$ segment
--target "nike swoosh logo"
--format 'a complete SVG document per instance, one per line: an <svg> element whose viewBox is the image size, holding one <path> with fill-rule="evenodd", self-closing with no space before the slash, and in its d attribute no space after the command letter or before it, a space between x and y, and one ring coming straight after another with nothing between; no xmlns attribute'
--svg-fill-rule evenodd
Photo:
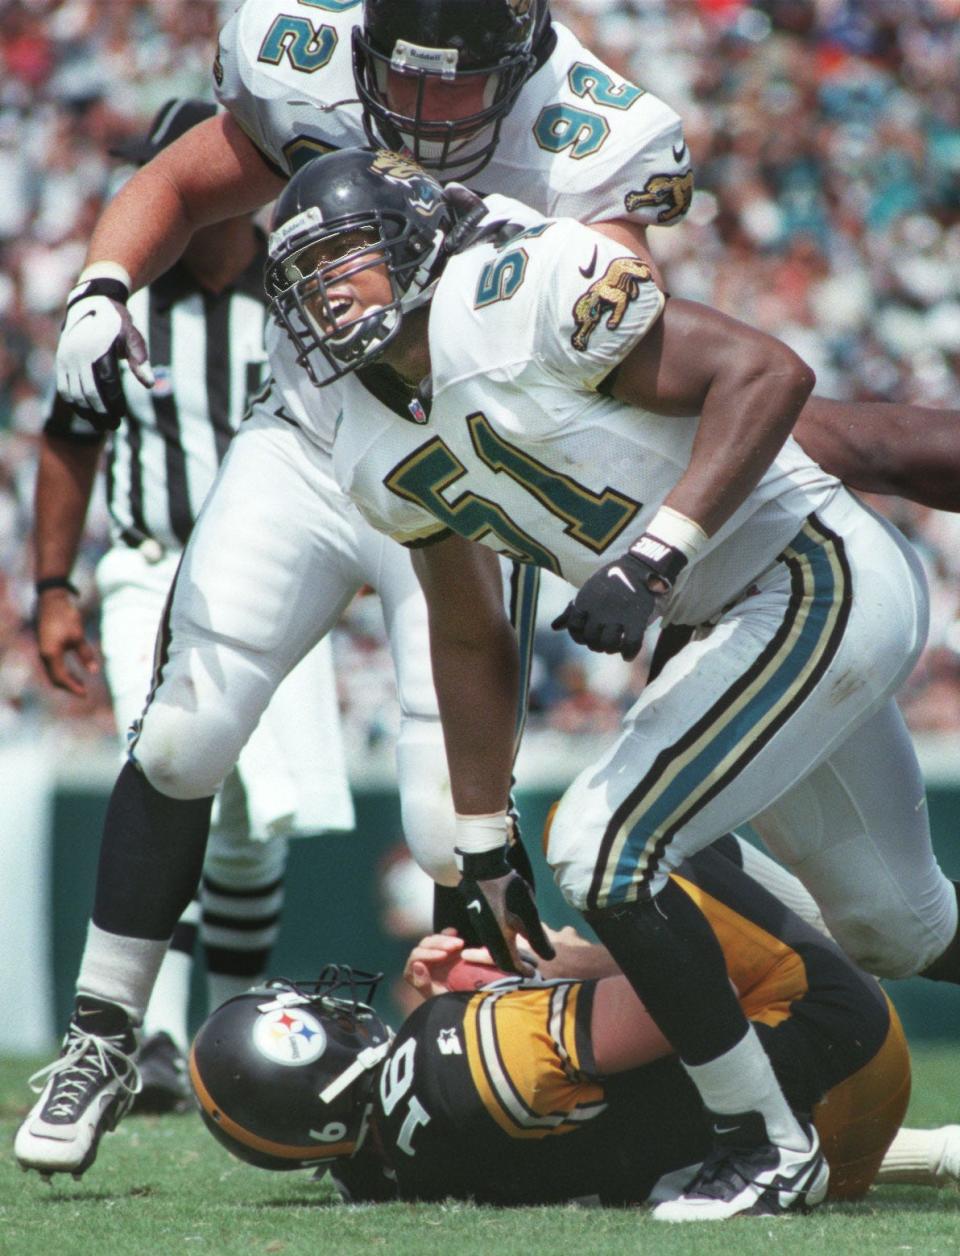
<svg viewBox="0 0 960 1256"><path fill-rule="evenodd" d="M615 577L621 580L628 588L632 592L636 592L635 587L620 567L612 567L607 574L611 577Z"/></svg>
<svg viewBox="0 0 960 1256"><path fill-rule="evenodd" d="M714 1125L713 1130L715 1135L720 1136L734 1132L739 1129L739 1126L722 1127L720 1126Z"/></svg>
<svg viewBox="0 0 960 1256"><path fill-rule="evenodd" d="M478 912L482 912L482 906L479 900L473 900L467 904L467 910L473 910Z"/></svg>
<svg viewBox="0 0 960 1256"><path fill-rule="evenodd" d="M594 245L593 255L587 267L579 267L579 271L583 277L589 279L593 277L596 269L598 254L598 248Z"/></svg>
<svg viewBox="0 0 960 1256"><path fill-rule="evenodd" d="M687 151L687 146L685 142L678 147L674 145L672 148L674 159L678 164L682 161Z"/></svg>
<svg viewBox="0 0 960 1256"><path fill-rule="evenodd" d="M97 312L96 310L88 310L74 323L74 327L80 323L78 322L84 321L88 317L95 317Z"/></svg>

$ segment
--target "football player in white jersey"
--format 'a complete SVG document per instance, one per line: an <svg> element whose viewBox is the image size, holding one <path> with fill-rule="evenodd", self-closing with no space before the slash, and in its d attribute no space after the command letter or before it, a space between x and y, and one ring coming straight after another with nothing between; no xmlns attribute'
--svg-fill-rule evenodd
<svg viewBox="0 0 960 1256"><path fill-rule="evenodd" d="M20 1162L43 1172L83 1172L92 1161L101 1133L124 1113L135 1081L128 1054L166 942L196 880L208 829L210 798L231 768L280 680L329 629L360 584L370 583L380 594L397 671L403 722L397 760L404 828L418 861L439 880L455 885L453 819L428 655L424 602L406 552L367 524L335 484L329 452L341 407L330 389L325 408L306 415L298 397L300 371L280 333L271 359L277 382L234 442L190 540L161 637L160 667L131 762L121 772L108 809L94 911L78 982L81 997L64 1050L17 1140ZM170 267L196 228L261 206L274 198L299 159L366 137L355 85L350 43L361 6L351 0L313 0L293 5L257 0L244 6L225 28L213 76L229 112L195 128L136 174L107 208L91 239L86 270L71 296L58 357L58 391L100 428L119 424L124 408L116 368L120 352L148 386L153 376L125 304L127 294ZM417 87L421 119L472 110L478 84L484 101L480 129L497 145L474 163L549 209L618 219L629 245L640 247L646 222L679 220L689 203L689 162L678 117L667 107L603 67L568 32L552 29L545 0L417 1L400 5L368 4L370 42L395 13L410 25L405 64L393 76ZM519 579L511 592L519 619L531 619L534 582ZM459 46L427 82L420 69L443 42ZM364 402L380 409L378 374L371 374ZM447 155L473 150L454 137ZM303 459L302 433L308 433L309 458ZM464 90L457 63L470 80Z"/></svg>
<svg viewBox="0 0 960 1256"><path fill-rule="evenodd" d="M504 860L517 668L487 548L562 575L580 589L555 624L594 650L635 657L651 618L689 629L690 640L648 685L609 751L580 774L560 801L546 853L567 901L584 913L684 1062L715 1124L717 1150L681 1198L657 1210L663 1220L711 1219L801 1208L823 1199L827 1175L813 1129L791 1112L730 988L717 940L697 907L673 893L668 875L681 859L748 820L813 893L833 934L856 961L881 975L958 977L957 897L933 856L914 751L892 697L924 644L927 613L924 579L910 545L807 457L788 436L814 381L808 368L783 344L704 307L662 296L647 265L603 229L535 214L516 201L447 188L397 153L356 150L324 155L298 171L277 203L266 281L272 312L289 337L321 404L325 386L375 362L395 373L395 396L407 391L407 412L360 406L349 394L333 457L339 480L374 526L417 548L418 570L428 600L433 661L455 804L461 888L500 964L518 965L512 934L526 887Z"/></svg>
<svg viewBox="0 0 960 1256"><path fill-rule="evenodd" d="M150 683L156 633L189 530L265 368L266 299L261 281L266 239L246 216L196 233L179 265L131 298L131 314L148 337L161 385L152 392L125 373L122 387L131 418L107 443L105 478L112 544L96 569L101 602L101 647L113 711L125 756L127 731L140 714ZM198 929L204 944L210 1007L248 987L264 965L279 932L284 894L283 879L290 836L353 830L355 824L340 733L331 641L309 654L279 688L217 799L199 899L174 935L146 1014L138 1064L144 1085L133 1108L143 1111L185 1107L190 1101L185 1062L190 1039L187 1021L193 950ZM77 695L85 693L84 673L97 665L69 579L105 441L56 397L41 440L34 517L37 584L36 629L40 655L50 682ZM217 112L213 102L181 98L164 103L146 134L122 145L111 154L140 165L192 126Z"/></svg>
<svg viewBox="0 0 960 1256"><path fill-rule="evenodd" d="M126 295L171 267L195 229L258 208L274 198L301 159L373 135L407 143L445 177L467 178L481 190L520 193L540 210L604 222L626 248L643 253L645 226L680 222L691 198L691 168L678 117L662 103L605 67L551 19L543 0L316 0L248 0L227 25L213 73L227 113L195 128L142 168L107 208L95 230L58 346L58 391L100 429L122 421L117 356L149 385L153 377L125 305ZM341 410L335 386L305 415L294 360L281 337L273 361L277 383L236 440L196 530L174 596L159 682L132 765L121 774L107 817L101 879L78 987L86 997L63 1057L17 1141L21 1162L44 1171L82 1171L91 1163L101 1133L127 1106L126 1049L205 842L210 797L231 766L279 680L328 628L359 583L372 583L381 594L397 668L404 722L397 760L406 833L421 863L442 879L456 880L450 860L452 821L442 764L435 700L425 659L423 603L405 555L367 526L338 490L330 467L330 445ZM373 372L363 402L379 413L383 375ZM92 1051L119 1063L77 1075ZM530 616L530 592L518 587L516 605ZM102 1055L103 1033L120 1055ZM104 1020L97 999L118 1010ZM310 458L304 458L302 431L309 432Z"/></svg>
<svg viewBox="0 0 960 1256"><path fill-rule="evenodd" d="M551 17L544 0L322 0L246 0L223 28L213 70L216 93L229 112L190 133L146 169L104 212L87 255L89 275L118 276L127 288L149 282L180 254L194 228L269 204L301 162L318 153L368 140L407 150L443 179L456 178L480 190L518 196L541 212L617 224L624 243L653 263L646 249L645 228L681 222L692 200L693 173L680 119L666 104L612 72ZM810 397L793 434L823 466L862 490L905 495L938 508L960 510L960 443L956 412L897 404L844 402ZM58 388L67 399L88 409L96 424L119 420L112 355L127 348L126 322L118 315L78 334L71 319L58 351Z"/></svg>

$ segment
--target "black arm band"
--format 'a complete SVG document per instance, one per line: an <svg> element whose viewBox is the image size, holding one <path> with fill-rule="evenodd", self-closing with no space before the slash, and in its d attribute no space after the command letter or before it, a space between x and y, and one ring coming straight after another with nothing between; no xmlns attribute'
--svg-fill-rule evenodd
<svg viewBox="0 0 960 1256"><path fill-rule="evenodd" d="M672 588L683 569L687 566L688 560L684 552L646 532L629 548L628 553L640 560L657 576Z"/></svg>
<svg viewBox="0 0 960 1256"><path fill-rule="evenodd" d="M35 593L38 596L49 590L58 589L65 589L75 596L79 596L79 590L70 580L67 576L51 576L37 580L35 584Z"/></svg>
<svg viewBox="0 0 960 1256"><path fill-rule="evenodd" d="M463 878L471 880L491 880L510 874L513 870L507 859L507 846L505 845L483 852L465 852L455 847L457 863Z"/></svg>

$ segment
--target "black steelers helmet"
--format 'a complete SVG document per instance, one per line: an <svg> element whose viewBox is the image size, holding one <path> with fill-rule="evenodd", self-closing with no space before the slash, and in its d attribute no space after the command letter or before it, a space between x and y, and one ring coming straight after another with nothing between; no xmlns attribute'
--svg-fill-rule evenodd
<svg viewBox="0 0 960 1256"><path fill-rule="evenodd" d="M398 332L403 314L428 300L442 267L442 245L456 217L440 183L408 158L389 151L351 147L314 158L296 172L275 203L264 282L272 316L295 342L299 362L319 387L375 359ZM386 263L392 298L376 308L340 322L328 295L332 275L339 282Z"/></svg>
<svg viewBox="0 0 960 1256"><path fill-rule="evenodd" d="M362 24L353 30L354 75L369 141L408 151L420 164L462 181L473 176L488 163L496 147L502 123L525 83L541 63L550 32L548 0L364 0Z"/></svg>
<svg viewBox="0 0 960 1256"><path fill-rule="evenodd" d="M310 986L278 979L229 1000L211 1014L199 1030L191 1048L189 1066L191 1082L206 1126L233 1155L262 1169L289 1170L354 1156L363 1143L377 1067L387 1052L392 1033L368 1003L381 976L355 971L345 966L331 966Z"/></svg>

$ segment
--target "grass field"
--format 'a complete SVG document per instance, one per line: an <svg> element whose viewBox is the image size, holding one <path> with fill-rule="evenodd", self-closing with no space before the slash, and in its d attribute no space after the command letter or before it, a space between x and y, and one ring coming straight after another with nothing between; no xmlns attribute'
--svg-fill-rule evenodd
<svg viewBox="0 0 960 1256"><path fill-rule="evenodd" d="M929 1256L956 1256L960 1251L960 1190L904 1187L878 1188L862 1204L825 1206L808 1217L771 1222L747 1219L710 1226L666 1227L639 1211L561 1208L502 1211L460 1205L341 1206L328 1184L313 1182L307 1173L271 1174L235 1162L208 1135L197 1117L129 1118L102 1143L98 1161L80 1182L60 1176L50 1185L17 1169L10 1148L17 1122L29 1105L25 1079L35 1061L0 1061L0 1130L7 1152L0 1163L0 1253L4 1256L97 1256L107 1252L122 1256L158 1253L276 1254L321 1256L373 1252L406 1256L528 1256L538 1254L656 1251L657 1256L765 1253L775 1244L787 1253L852 1254L914 1252ZM960 1116L960 1050L940 1045L916 1049L911 1122L920 1126L955 1122Z"/></svg>

